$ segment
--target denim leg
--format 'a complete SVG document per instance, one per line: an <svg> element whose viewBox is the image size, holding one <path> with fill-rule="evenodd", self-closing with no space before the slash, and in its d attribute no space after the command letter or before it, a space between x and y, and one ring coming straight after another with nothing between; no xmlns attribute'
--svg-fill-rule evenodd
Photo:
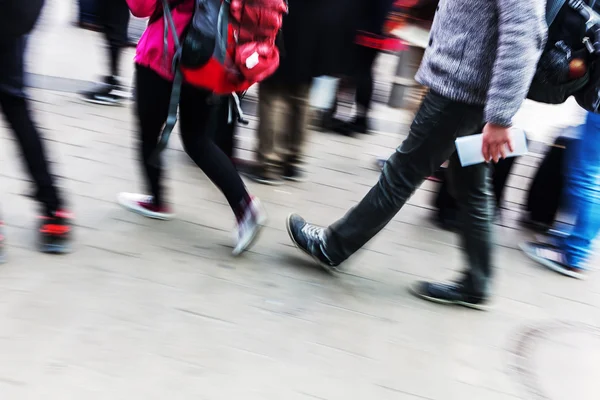
<svg viewBox="0 0 600 400"><path fill-rule="evenodd" d="M459 208L462 247L465 249L468 267L464 274L462 282L471 293L482 295L488 294L493 270L492 261L492 223L494 212L494 197L491 187L490 167L486 162L462 168L456 151L450 159L448 179L449 190L457 201Z"/></svg>
<svg viewBox="0 0 600 400"><path fill-rule="evenodd" d="M600 229L600 115L588 113L586 122L582 127L581 138L573 145L571 154L569 155L567 177L568 181L566 191L569 208L575 212L575 224L571 233L562 242L562 247L566 253L569 264L574 267L581 268L590 255L592 244Z"/></svg>
<svg viewBox="0 0 600 400"><path fill-rule="evenodd" d="M452 101L430 92L426 96L411 126L409 135L396 151L387 161L378 182L356 207L352 208L345 216L327 229L325 238L326 252L333 262L342 262L353 254L384 228L426 178L432 174L455 150L454 141L456 137L477 133L482 125L483 115L482 107L468 105Z"/></svg>

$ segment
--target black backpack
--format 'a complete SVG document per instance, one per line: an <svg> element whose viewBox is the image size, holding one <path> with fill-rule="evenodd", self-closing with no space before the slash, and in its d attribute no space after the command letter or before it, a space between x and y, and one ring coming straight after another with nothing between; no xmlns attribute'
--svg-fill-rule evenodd
<svg viewBox="0 0 600 400"><path fill-rule="evenodd" d="M549 27L547 43L540 60L527 97L532 100L550 104L563 104L570 96L580 97L592 87L597 86L598 80L594 78L597 74L598 49L600 51L600 34L595 30L600 30L600 19L596 28L593 20L583 16L596 5L597 0L548 0L546 8L546 19ZM575 61L584 66L580 70L579 76L573 76ZM582 106L589 111L595 111L591 101L582 101Z"/></svg>
<svg viewBox="0 0 600 400"><path fill-rule="evenodd" d="M19 37L32 31L38 19L44 4L44 0L0 0L0 39L4 38Z"/></svg>

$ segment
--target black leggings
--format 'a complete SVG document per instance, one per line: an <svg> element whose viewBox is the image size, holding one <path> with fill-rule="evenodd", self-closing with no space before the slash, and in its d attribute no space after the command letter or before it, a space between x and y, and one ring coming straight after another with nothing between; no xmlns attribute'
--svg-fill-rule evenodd
<svg viewBox="0 0 600 400"><path fill-rule="evenodd" d="M102 0L97 3L100 6L98 11L103 30L108 44L110 73L110 77L118 77L120 56L123 48L127 45L128 39L128 26L130 17L130 13L128 5L125 0Z"/></svg>
<svg viewBox="0 0 600 400"><path fill-rule="evenodd" d="M182 89L179 110L181 138L185 151L202 170L213 183L222 191L236 216L240 216L241 206L249 201L250 197L240 177L231 161L213 141L211 133L207 126L213 106L207 104L210 93L184 84ZM149 190L154 197L155 205L161 206L164 201L161 182L162 170L159 163L158 167L150 163L150 158L156 148L159 136L167 117L172 83L164 79L152 70L138 65L136 76L136 110L140 132L140 148L143 167Z"/></svg>
<svg viewBox="0 0 600 400"><path fill-rule="evenodd" d="M57 189L50 174L43 143L35 126L31 118L26 99L22 97L0 92L0 107L4 114L16 137L27 167L30 174L36 186L35 198L42 204L45 215L50 216L54 212L59 210L62 206Z"/></svg>

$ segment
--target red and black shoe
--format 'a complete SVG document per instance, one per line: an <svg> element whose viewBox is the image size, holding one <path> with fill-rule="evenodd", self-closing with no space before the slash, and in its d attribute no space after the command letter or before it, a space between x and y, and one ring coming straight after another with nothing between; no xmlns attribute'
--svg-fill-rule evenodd
<svg viewBox="0 0 600 400"><path fill-rule="evenodd" d="M73 215L69 211L61 210L54 212L49 216L44 216L40 217L40 221L38 245L41 252L55 254L62 254L70 252L71 248L70 247L71 240Z"/></svg>

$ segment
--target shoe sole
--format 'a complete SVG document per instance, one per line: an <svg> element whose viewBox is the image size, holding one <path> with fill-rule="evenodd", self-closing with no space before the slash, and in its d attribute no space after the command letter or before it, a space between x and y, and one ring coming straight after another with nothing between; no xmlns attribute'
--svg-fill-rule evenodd
<svg viewBox="0 0 600 400"><path fill-rule="evenodd" d="M453 301L445 300L425 295L416 290L413 286L409 286L409 292L418 298L426 300L430 302L445 305L452 305L459 306L480 311L485 311L489 310L490 306L483 304L474 304L462 301Z"/></svg>
<svg viewBox="0 0 600 400"><path fill-rule="evenodd" d="M587 278L584 274L571 271L561 268L552 262L543 258L539 257L531 252L531 248L528 243L521 243L519 246L526 256L532 260L553 271L565 276L580 280L584 280Z"/></svg>
<svg viewBox="0 0 600 400"><path fill-rule="evenodd" d="M329 273L333 275L337 275L342 272L336 267L333 267L325 263L320 260L315 256L306 250L298 244L293 235L290 228L290 219L295 214L290 214L286 219L286 228L289 236L295 246L301 251L312 259L323 269Z"/></svg>
<svg viewBox="0 0 600 400"><path fill-rule="evenodd" d="M155 213L128 203L118 198L117 200L119 205L120 205L125 209L129 211L133 212L139 215L152 219L166 221L172 220L176 216L173 214Z"/></svg>

